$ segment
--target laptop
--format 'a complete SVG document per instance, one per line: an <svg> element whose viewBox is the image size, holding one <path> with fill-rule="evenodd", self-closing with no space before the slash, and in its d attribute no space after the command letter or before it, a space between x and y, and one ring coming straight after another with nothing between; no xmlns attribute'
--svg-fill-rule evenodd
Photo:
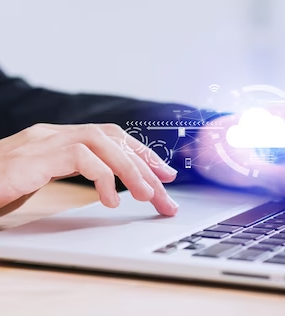
<svg viewBox="0 0 285 316"><path fill-rule="evenodd" d="M120 193L121 203L117 209L108 209L99 202L70 210L8 230L0 232L0 259L20 263L122 273L189 280L234 284L281 289L285 289L285 200L273 199L269 196L238 192L204 185L179 185L167 188L168 192L181 206L176 216L171 218L158 215L150 203L136 201L128 191Z"/></svg>

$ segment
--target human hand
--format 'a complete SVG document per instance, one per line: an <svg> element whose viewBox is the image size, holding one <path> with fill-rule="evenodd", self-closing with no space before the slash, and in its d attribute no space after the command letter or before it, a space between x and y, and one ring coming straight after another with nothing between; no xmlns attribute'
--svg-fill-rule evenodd
<svg viewBox="0 0 285 316"><path fill-rule="evenodd" d="M221 125L225 128L218 133L218 139L213 136L215 132L207 130L201 130L198 137L201 142L201 146L198 146L196 163L198 172L207 178L215 182L226 186L244 189L258 188L271 194L279 196L285 196L285 165L270 162L258 155L255 148L235 148L230 146L226 138L226 134L230 126L237 125L240 119L240 115L227 115L214 120L217 125ZM269 106L266 110L270 111L272 115L277 115L282 118L285 118L285 112L281 106L275 107ZM227 155L222 158L224 152ZM254 121L251 127L254 128ZM217 146L218 143L222 145ZM221 154L221 148L223 152Z"/></svg>
<svg viewBox="0 0 285 316"><path fill-rule="evenodd" d="M0 216L12 211L21 205L38 190L48 183L56 179L68 177L80 174L94 182L101 201L105 206L113 208L119 206L120 200L115 188L114 175L117 175L135 198L140 201L150 201L161 215L172 216L177 212L178 206L168 195L162 184L172 182L176 177L177 172L162 161L156 153L145 147L137 140L125 132L118 126L114 124L55 125L49 124L37 124L5 139L0 140ZM146 150L148 156L154 164L150 164L146 158ZM122 141L127 149L123 150ZM140 147L140 151L135 150Z"/></svg>

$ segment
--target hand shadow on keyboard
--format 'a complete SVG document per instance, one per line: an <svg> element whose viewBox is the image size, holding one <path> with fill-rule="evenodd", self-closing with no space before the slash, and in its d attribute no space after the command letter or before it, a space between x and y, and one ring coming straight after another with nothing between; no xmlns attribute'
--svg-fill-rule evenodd
<svg viewBox="0 0 285 316"><path fill-rule="evenodd" d="M58 217L50 218L46 218L39 221L30 223L21 227L17 227L17 230L12 233L15 234L28 235L31 234L41 234L56 233L87 229L90 228L98 228L112 226L118 226L127 225L133 222L142 221L147 221L151 220L162 219L166 217L159 215L155 215L153 216L140 216L114 217L107 218L73 217L68 217L62 218Z"/></svg>

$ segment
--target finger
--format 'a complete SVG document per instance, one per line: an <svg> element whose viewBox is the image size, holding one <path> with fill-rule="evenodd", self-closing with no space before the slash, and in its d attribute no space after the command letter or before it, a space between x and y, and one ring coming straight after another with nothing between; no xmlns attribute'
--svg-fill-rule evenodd
<svg viewBox="0 0 285 316"><path fill-rule="evenodd" d="M149 149L148 147L132 136L125 132L122 128L115 124L96 124L107 136L114 137L119 137L122 139L122 143L120 145L124 146L125 144L136 152L150 167L154 173L158 176L161 181L166 183L171 182L175 179L177 175L177 171L164 162L154 151ZM84 131L89 130L93 130L94 124L65 125L44 124L40 124L41 127L58 131L77 131L82 130Z"/></svg>
<svg viewBox="0 0 285 316"><path fill-rule="evenodd" d="M111 169L98 157L86 146L78 142L77 144L69 145L58 150L57 153L52 153L47 157L53 166L52 174L56 177L61 177L75 173L79 173L88 179L95 182L96 189L103 204L108 207L116 207L119 205L120 199L116 191L114 175ZM61 169L56 168L57 155L62 159L59 160L65 163L61 165Z"/></svg>
<svg viewBox="0 0 285 316"><path fill-rule="evenodd" d="M171 167L162 160L159 155L135 138L126 132L117 125L115 124L101 124L100 127L106 135L113 137L120 137L122 140L121 146L127 146L134 150L138 156L139 156L147 163L154 173L158 176L161 181L166 183L171 182L176 178L177 174L177 170Z"/></svg>
<svg viewBox="0 0 285 316"><path fill-rule="evenodd" d="M170 216L174 216L177 212L179 205L174 201L170 197L167 193L163 185L160 180L152 171L146 163L137 155L127 150L129 156L134 162L138 168L143 177L146 181L154 190L154 195L150 202L151 202L159 213L163 215ZM112 138L115 142L120 143L120 138L116 138Z"/></svg>
<svg viewBox="0 0 285 316"><path fill-rule="evenodd" d="M88 179L94 181L101 201L105 206L112 207L117 207L119 203L119 198L115 188L115 184L114 175L111 169L86 146L80 143L64 146L58 149L43 153L37 156L33 155L24 157L22 156L18 159L12 159L9 165L6 169L8 177L2 181L9 190L9 194L6 194L6 204L40 188L51 181L52 178L70 175L76 172L81 174Z"/></svg>
<svg viewBox="0 0 285 316"><path fill-rule="evenodd" d="M64 132L55 134L40 141L34 143L30 151L31 153L40 148L44 151L50 150L50 148L55 149L74 144L80 143L85 145L97 156L121 179L124 184L130 191L134 198L141 201L148 201L153 197L154 191L143 178L140 172L135 164L123 150L120 146L103 133L99 128L92 124L92 131L88 130L77 130L69 132Z"/></svg>

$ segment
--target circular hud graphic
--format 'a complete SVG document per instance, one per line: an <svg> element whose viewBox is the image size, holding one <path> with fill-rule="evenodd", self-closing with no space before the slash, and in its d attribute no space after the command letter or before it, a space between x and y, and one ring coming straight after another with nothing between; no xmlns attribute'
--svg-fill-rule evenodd
<svg viewBox="0 0 285 316"><path fill-rule="evenodd" d="M260 173L258 166L261 163L280 163L285 161L285 147L283 143L279 148L276 144L276 137L269 138L270 134L274 128L274 124L270 125L269 121L274 119L268 111L268 120L263 120L263 122L258 122L259 116L265 112L265 108L271 105L281 105L285 107L285 91L272 86L264 85L254 85L241 88L243 89L231 91L232 100L229 103L228 109L232 109L232 112L242 113L241 118L246 116L251 110L254 114L254 108L256 115L252 117L252 122L248 121L248 127L247 134L241 135L240 139L242 139L240 146L235 146L235 149L240 148L250 148L254 150L248 157L253 165L257 167L253 169L246 168L235 161L234 153L235 151L228 150L228 146L229 142L225 139L225 132L228 133L231 129L236 128L236 130L241 129L239 124L231 127L221 135L219 132L211 135L215 143L215 149L222 160L230 167L234 170L246 176L258 177ZM253 141L251 147L248 143L248 140L256 130L257 127L260 128L261 134L272 140L273 144L271 149L267 142L263 147L263 140L265 137L257 139L257 143ZM247 144L241 144L244 140ZM263 126L257 126L258 124L263 124Z"/></svg>
<svg viewBox="0 0 285 316"><path fill-rule="evenodd" d="M153 151L159 154L159 156L163 159L164 163L169 164L173 156L173 151L168 149L167 145L166 147L166 142L162 140L158 140L150 143L148 147L149 149L146 153L146 159L150 166L155 167L153 168L158 168L161 164L152 159L152 154L151 156L152 151Z"/></svg>
<svg viewBox="0 0 285 316"><path fill-rule="evenodd" d="M125 130L125 136L121 143L122 148L129 154L140 153L141 153L146 150L146 147L144 146L148 146L148 137L144 135L143 136L142 129L138 127L130 127ZM136 147L132 149L129 143L129 134L140 141Z"/></svg>

